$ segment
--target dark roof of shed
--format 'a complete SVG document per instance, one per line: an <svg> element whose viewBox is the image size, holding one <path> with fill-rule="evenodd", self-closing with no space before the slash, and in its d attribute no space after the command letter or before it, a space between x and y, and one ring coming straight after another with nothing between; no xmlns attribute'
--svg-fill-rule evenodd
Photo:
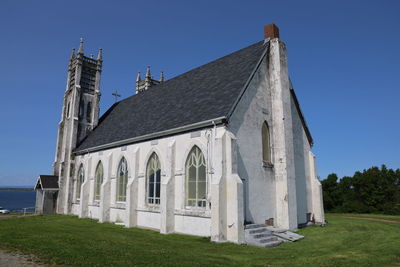
<svg viewBox="0 0 400 267"><path fill-rule="evenodd" d="M38 187L44 190L45 189L57 189L59 188L58 181L58 176L48 175L40 175L35 187L36 190Z"/></svg>
<svg viewBox="0 0 400 267"><path fill-rule="evenodd" d="M99 120L99 124L80 144L75 151L79 151L119 141L142 136L153 133L160 132L196 123L226 116L235 103L256 65L260 59L267 46L261 41L221 58L199 67L152 87L145 91L127 98L113 105Z"/></svg>

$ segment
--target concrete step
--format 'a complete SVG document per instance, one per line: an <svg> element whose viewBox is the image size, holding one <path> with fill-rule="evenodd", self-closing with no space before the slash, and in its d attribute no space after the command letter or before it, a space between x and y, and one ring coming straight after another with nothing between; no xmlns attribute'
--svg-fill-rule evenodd
<svg viewBox="0 0 400 267"><path fill-rule="evenodd" d="M272 232L268 232L270 231L259 234L255 234L251 235L254 239L260 239L266 237L268 237L272 236Z"/></svg>
<svg viewBox="0 0 400 267"><path fill-rule="evenodd" d="M245 240L247 244L263 247L272 247L277 246L284 242L293 242L304 238L304 236L299 235L295 233L282 229L274 227L261 224L252 224L246 226L245 231Z"/></svg>
<svg viewBox="0 0 400 267"><path fill-rule="evenodd" d="M258 227L260 228L249 229L248 228L246 232L248 232L250 234L255 234L268 232L266 233L272 233L265 227Z"/></svg>
<svg viewBox="0 0 400 267"><path fill-rule="evenodd" d="M266 228L270 231L273 232L282 233L288 231L283 229L282 229L271 226L267 226Z"/></svg>
<svg viewBox="0 0 400 267"><path fill-rule="evenodd" d="M278 241L273 241L266 243L263 244L264 247L274 247L279 245L284 242L282 241L276 240Z"/></svg>
<svg viewBox="0 0 400 267"><path fill-rule="evenodd" d="M285 231L287 232L274 232L273 235L276 236L282 240L286 242L293 242L304 238L304 236L300 235L297 234L289 231Z"/></svg>
<svg viewBox="0 0 400 267"><path fill-rule="evenodd" d="M258 240L259 242L263 244L272 242L274 241L278 241L278 238L273 236L272 236Z"/></svg>
<svg viewBox="0 0 400 267"><path fill-rule="evenodd" d="M247 224L246 226L245 224L245 229L252 229L256 228L265 227L265 225L263 224Z"/></svg>

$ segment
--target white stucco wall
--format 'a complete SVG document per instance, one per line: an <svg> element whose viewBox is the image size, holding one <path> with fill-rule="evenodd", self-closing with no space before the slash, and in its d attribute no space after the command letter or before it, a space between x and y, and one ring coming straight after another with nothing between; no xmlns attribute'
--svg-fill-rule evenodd
<svg viewBox="0 0 400 267"><path fill-rule="evenodd" d="M268 81L267 62L265 57L254 76L230 119L229 130L237 137L238 151L237 160L238 170L238 174L244 182L244 195L245 219L247 222L260 223L265 223L265 220L275 217L275 200L274 169L263 165L261 127L265 120L268 124L271 132L272 128L271 96Z"/></svg>
<svg viewBox="0 0 400 267"><path fill-rule="evenodd" d="M76 170L73 189L74 195L71 213L79 216L97 219L101 222L112 222L125 225L127 227L140 227L158 230L162 233L170 233L175 232L203 236L210 236L213 241L229 241L239 243L244 243L243 184L238 174L237 141L236 137L228 131L224 125L218 125L210 128L129 145L76 156L75 161L76 166L83 164L85 171L85 180L81 187L81 198L76 200L77 185L76 178L78 170ZM195 146L199 147L205 157L207 178L207 205L203 208L186 206L185 200L186 192L185 178L186 174L186 160L191 150ZM147 183L145 175L148 161L152 153L156 153L160 161L161 169L161 205L148 204L146 197L146 187ZM127 197L126 202L116 202L117 171L120 161L123 157L127 160L128 168ZM97 165L101 160L103 165L104 175L101 187L101 201L94 201L95 179L95 172Z"/></svg>
<svg viewBox="0 0 400 267"><path fill-rule="evenodd" d="M85 169L85 181L82 186L81 198L77 201L76 196L77 185L75 172L73 189L74 195L71 213L85 217L129 225L160 230L162 225L163 211L163 205L148 205L146 198L146 179L145 175L148 160L154 151L157 154L161 165L161 177L163 186L168 187L167 194L161 200L162 204L168 198L173 199L172 216L166 216L164 220L170 220L165 223L165 232L178 232L202 236L210 236L211 224L210 220L211 216L210 205L205 208L193 208L185 206L185 165L187 156L195 145L201 149L207 162L208 198L211 202L210 190L212 175L212 150L211 146L213 137L218 130L225 131L223 126L217 127L158 139L77 156L75 159L77 170L82 163ZM128 203L116 201L117 168L122 157L126 159L128 166L128 185L135 187L133 179L137 180L136 194L132 198L136 206L128 212ZM101 201L94 201L95 179L95 172L97 165L101 160L104 172ZM172 175L173 183L168 183L167 177ZM82 203L86 203L87 207L83 207ZM171 148L175 152L170 154Z"/></svg>
<svg viewBox="0 0 400 267"><path fill-rule="evenodd" d="M201 236L209 236L210 234L211 224L211 220L210 218L198 217L175 215L175 232L180 233Z"/></svg>
<svg viewBox="0 0 400 267"><path fill-rule="evenodd" d="M268 59L264 58L247 87L229 121L229 130L236 136L238 145L238 175L244 182L244 193L245 221L255 223L263 223L270 218L274 218L276 226L294 230L298 224L303 224L307 222L307 213L312 213L311 204L313 200L312 196L317 190L311 177L310 168L310 145L298 111L290 92L290 84L288 74L286 51L285 45L277 39L272 39L270 45ZM270 132L272 166L264 166L262 159L262 139L261 130L264 120L268 124Z"/></svg>
<svg viewBox="0 0 400 267"><path fill-rule="evenodd" d="M88 208L88 217L94 219L99 219L100 217L100 210L99 206L90 205Z"/></svg>
<svg viewBox="0 0 400 267"><path fill-rule="evenodd" d="M78 215L79 211L79 203L73 203L71 206L71 214L76 215Z"/></svg>
<svg viewBox="0 0 400 267"><path fill-rule="evenodd" d="M295 175L296 187L297 209L297 218L298 224L303 224L307 223L307 219L306 214L310 212L309 203L306 195L311 193L306 191L308 191L310 187L308 178L310 174L309 165L309 152L311 148L309 143L301 120L293 99L291 97L291 104L292 118L293 128L292 126L293 134L293 147L294 153Z"/></svg>
<svg viewBox="0 0 400 267"><path fill-rule="evenodd" d="M43 212L43 197L44 191L41 189L36 189L36 197L35 212L39 214L42 214Z"/></svg>
<svg viewBox="0 0 400 267"><path fill-rule="evenodd" d="M125 223L126 221L126 217L125 208L121 208L123 207L119 208L110 208L110 222L121 223Z"/></svg>
<svg viewBox="0 0 400 267"><path fill-rule="evenodd" d="M309 155L309 164L310 176L309 174L310 193L308 196L309 202L309 210L312 214L314 221L318 223L324 224L325 222L323 202L323 197L322 186L318 178L317 174L316 161L316 157L310 150Z"/></svg>
<svg viewBox="0 0 400 267"><path fill-rule="evenodd" d="M139 227L148 228L159 230L160 228L161 223L160 216L160 212L156 212L142 211L139 210L138 213L138 217L137 224Z"/></svg>

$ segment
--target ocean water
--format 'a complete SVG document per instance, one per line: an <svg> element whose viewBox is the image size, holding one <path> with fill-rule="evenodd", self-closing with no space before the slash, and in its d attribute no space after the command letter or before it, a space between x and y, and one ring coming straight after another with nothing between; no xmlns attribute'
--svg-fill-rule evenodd
<svg viewBox="0 0 400 267"><path fill-rule="evenodd" d="M20 211L24 208L28 208L35 207L36 196L36 192L34 191L1 191L0 189L0 207L13 211Z"/></svg>

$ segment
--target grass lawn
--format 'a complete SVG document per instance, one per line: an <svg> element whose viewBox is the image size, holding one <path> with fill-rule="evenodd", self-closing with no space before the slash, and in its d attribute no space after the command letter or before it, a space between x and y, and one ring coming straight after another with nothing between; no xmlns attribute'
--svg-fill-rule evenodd
<svg viewBox="0 0 400 267"><path fill-rule="evenodd" d="M332 217L339 216L343 217L344 216L353 217L370 218L379 219L396 221L400 222L400 216L390 215L372 214L358 214L350 213L352 214L346 213L348 214L338 213L330 213L332 214L328 214Z"/></svg>
<svg viewBox="0 0 400 267"><path fill-rule="evenodd" d="M274 248L260 248L251 246L226 243L220 244L209 242L209 239L175 234L163 235L154 231L132 228L128 229L109 223L101 224L93 220L60 215L13 218L0 220L0 249L21 251L21 253L34 254L45 263L79 266L112 265L122 266L131 265L151 265L208 266L215 265L238 266L373 266L400 266L400 224L343 218L338 214L331 215L327 214L327 219L330 223L325 227L310 227L299 230L300 234L305 235L305 239L292 243L286 243ZM343 214L343 216L354 216L351 214Z"/></svg>

